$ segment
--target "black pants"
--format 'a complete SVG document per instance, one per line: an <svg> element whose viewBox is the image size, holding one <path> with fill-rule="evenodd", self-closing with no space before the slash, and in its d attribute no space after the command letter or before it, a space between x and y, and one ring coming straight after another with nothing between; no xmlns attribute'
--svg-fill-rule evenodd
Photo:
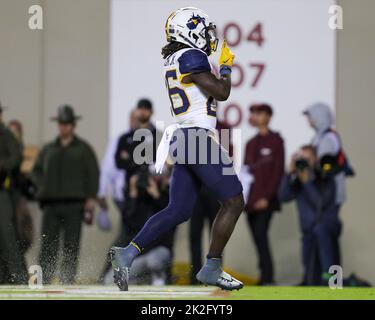
<svg viewBox="0 0 375 320"><path fill-rule="evenodd" d="M331 265L341 265L341 259L339 239L341 232L341 223L337 216L337 219L326 219L319 222L309 230L303 231L302 244L303 259L305 274L303 283L310 285L318 285L325 284L325 281L322 281L322 273L327 273Z"/></svg>
<svg viewBox="0 0 375 320"><path fill-rule="evenodd" d="M0 265L0 284L27 284L28 274L25 259L20 249L15 223L15 206L12 195L8 192L0 189Z"/></svg>
<svg viewBox="0 0 375 320"><path fill-rule="evenodd" d="M192 266L191 275L191 283L194 284L199 283L196 279L196 275L202 267L202 238L205 220L209 223L210 231L217 213L220 207L219 203L213 195L208 192L205 188L202 188L198 199L195 206L193 214L190 221L189 238L190 242L191 262Z"/></svg>
<svg viewBox="0 0 375 320"><path fill-rule="evenodd" d="M70 284L74 283L78 265L78 259L80 244L82 222L83 220L83 203L59 203L57 204L50 204L44 207L43 212L41 249L39 259L43 272L43 282L48 285L53 280L57 268L58 258L58 254L60 243L60 235L62 232L62 262L60 270L60 281L65 284Z"/></svg>
<svg viewBox="0 0 375 320"><path fill-rule="evenodd" d="M259 284L268 284L274 282L274 274L272 256L269 244L268 233L269 228L271 219L273 214L273 210L266 210L257 213L247 214L248 222L253 238L256 248L258 256L258 264L260 271L260 277Z"/></svg>

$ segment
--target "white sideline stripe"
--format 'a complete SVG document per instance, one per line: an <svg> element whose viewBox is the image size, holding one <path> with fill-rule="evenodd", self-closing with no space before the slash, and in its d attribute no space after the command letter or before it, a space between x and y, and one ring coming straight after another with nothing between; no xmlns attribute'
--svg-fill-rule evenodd
<svg viewBox="0 0 375 320"><path fill-rule="evenodd" d="M68 286L48 285L43 287L43 289L32 289L28 286L18 286L0 285L0 293L5 290L12 291L23 291L27 290L34 291L66 291L81 290L98 291L113 292L117 292L120 290L115 286L75 285ZM146 291L150 292L157 291L170 292L174 291L181 292L179 291L186 292L192 291L201 292L212 292L216 287L192 286L167 286L161 287L142 285L137 286L135 285L130 285L129 290L134 292L139 291Z"/></svg>
<svg viewBox="0 0 375 320"><path fill-rule="evenodd" d="M111 297L134 296L192 296L197 295L202 296L209 295L212 293L202 292L169 292L171 293L165 292L123 292L115 294L113 293L108 294L98 293L87 292L79 293L71 293L67 292L61 293L35 293L29 292L31 293L16 293L0 294L0 297L7 296L11 296L15 297L24 296L31 297L35 296L62 297L64 296L69 297L75 296L80 297L92 297L96 296Z"/></svg>
<svg viewBox="0 0 375 320"><path fill-rule="evenodd" d="M56 295L52 294L0 294L0 299L14 299L23 298L34 299L39 298L62 299L86 299L90 298L101 299L121 299L130 298L128 299L137 298L175 298L186 297L195 296L193 297L201 296L201 297L205 296L209 296L209 294L183 294L177 295L172 293L168 295L165 294L151 295L149 293L145 295L141 294L137 294L105 295L74 295L60 294Z"/></svg>
<svg viewBox="0 0 375 320"><path fill-rule="evenodd" d="M215 290L213 289L195 287L173 286L165 287L165 289L149 286L131 286L127 292L120 292L117 287L95 286L71 286L65 287L51 286L47 286L42 289L31 289L26 286L0 286L0 299L14 299L21 298L36 299L41 298L62 299L66 298L70 299L101 298L106 299L143 298L162 298L200 296L208 296ZM2 291L11 291L3 294Z"/></svg>
<svg viewBox="0 0 375 320"><path fill-rule="evenodd" d="M69 292L70 291L65 291L65 294L69 294L98 295L207 295L211 294L211 292L193 291L182 292L177 292L155 291L135 291L119 292L117 293L112 291L108 292L99 292L85 291L87 290L80 291L77 290Z"/></svg>

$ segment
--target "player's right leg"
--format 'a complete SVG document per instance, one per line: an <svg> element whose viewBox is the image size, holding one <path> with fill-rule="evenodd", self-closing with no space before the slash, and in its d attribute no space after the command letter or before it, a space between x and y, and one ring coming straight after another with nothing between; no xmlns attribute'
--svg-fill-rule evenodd
<svg viewBox="0 0 375 320"><path fill-rule="evenodd" d="M212 228L211 241L206 263L202 268L197 275L197 279L204 284L217 286L225 290L240 290L244 285L239 281L222 270L222 253L235 227L237 221L243 209L244 203L242 193L221 202L222 205L216 217Z"/></svg>
<svg viewBox="0 0 375 320"><path fill-rule="evenodd" d="M166 208L152 216L146 223L138 234L126 248L112 247L109 253L109 258L112 264L114 271L115 282L122 291L126 291L128 287L129 268L134 260L142 251L146 247L152 242L160 237L165 233L179 224L187 220L191 217L200 186L200 182L189 170L185 165L176 164L173 169L171 181L169 203Z"/></svg>
<svg viewBox="0 0 375 320"><path fill-rule="evenodd" d="M210 247L206 263L197 275L197 279L201 282L207 285L214 285L226 290L242 289L243 284L239 281L223 271L221 266L222 262L222 253L235 227L237 221L244 207L244 202L242 192L242 186L234 170L232 162L227 154L214 139L208 136L207 151L207 163L198 163L189 166L192 170L206 186L210 190L214 193L216 197L221 203L221 207L213 223ZM199 152L205 152L205 146L199 145Z"/></svg>

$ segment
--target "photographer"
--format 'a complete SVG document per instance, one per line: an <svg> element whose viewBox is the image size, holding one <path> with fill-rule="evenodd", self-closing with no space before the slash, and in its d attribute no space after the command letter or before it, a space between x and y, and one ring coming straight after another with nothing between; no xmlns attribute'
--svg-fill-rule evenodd
<svg viewBox="0 0 375 320"><path fill-rule="evenodd" d="M312 285L326 285L331 275L328 272L331 265L340 265L339 243L338 243L341 230L341 223L338 214L339 206L335 201L336 190L335 181L335 165L329 157L322 157L322 161L318 162L316 152L313 146L308 145L302 147L297 153L293 155L289 168L289 172L284 177L279 190L279 201L286 202L296 199L299 215L300 225L302 233L302 251L304 270L304 275L303 284Z"/></svg>

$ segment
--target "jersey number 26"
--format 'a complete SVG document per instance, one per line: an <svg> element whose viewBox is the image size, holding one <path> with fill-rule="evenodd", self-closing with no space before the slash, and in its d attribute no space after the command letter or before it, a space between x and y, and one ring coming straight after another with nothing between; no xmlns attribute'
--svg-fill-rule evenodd
<svg viewBox="0 0 375 320"><path fill-rule="evenodd" d="M173 69L166 72L165 78L170 100L171 101L172 111L175 115L179 115L183 113L187 112L190 106L190 102L187 95L184 90L179 88L175 86L173 86L173 80L177 80L177 74L176 69Z"/></svg>

